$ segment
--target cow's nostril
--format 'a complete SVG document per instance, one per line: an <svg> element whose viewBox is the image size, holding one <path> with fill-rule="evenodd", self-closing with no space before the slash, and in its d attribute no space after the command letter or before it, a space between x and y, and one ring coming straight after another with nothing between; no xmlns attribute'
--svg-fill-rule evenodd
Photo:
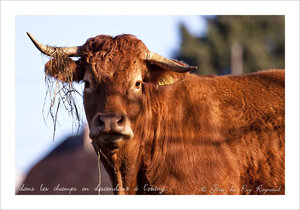
<svg viewBox="0 0 300 210"><path fill-rule="evenodd" d="M117 122L118 125L122 125L124 123L125 119L123 115L121 115L119 120Z"/></svg>
<svg viewBox="0 0 300 210"><path fill-rule="evenodd" d="M100 117L98 121L98 126L100 127L104 127L105 123L104 122Z"/></svg>

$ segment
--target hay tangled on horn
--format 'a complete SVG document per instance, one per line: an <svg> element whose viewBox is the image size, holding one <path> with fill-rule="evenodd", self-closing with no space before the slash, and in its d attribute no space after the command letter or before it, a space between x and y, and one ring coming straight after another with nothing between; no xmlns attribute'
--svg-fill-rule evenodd
<svg viewBox="0 0 300 210"><path fill-rule="evenodd" d="M58 114L61 107L64 107L68 114L72 119L72 128L76 128L77 135L79 131L83 124L81 119L76 100L75 95L78 94L82 97L82 95L75 88L73 84L73 72L67 67L68 57L62 52L57 51L52 57L54 58L49 61L49 65L45 71L46 75L45 76L45 82L47 89L44 101L43 112L43 117L46 124L45 115L45 107L48 102L47 99L49 99L50 103L48 109L47 116L48 118L50 114L53 124L53 141L54 141L57 125L59 125L58 118ZM57 78L64 78L65 82L58 80L51 76L50 72L57 72Z"/></svg>

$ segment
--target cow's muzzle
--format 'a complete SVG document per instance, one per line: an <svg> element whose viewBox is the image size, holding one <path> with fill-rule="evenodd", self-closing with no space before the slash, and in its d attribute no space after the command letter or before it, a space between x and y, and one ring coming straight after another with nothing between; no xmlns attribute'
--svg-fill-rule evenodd
<svg viewBox="0 0 300 210"><path fill-rule="evenodd" d="M133 137L133 133L131 127L130 122L127 116L123 114L105 113L98 113L93 119L90 125L90 138L104 144L109 143L116 143L124 139L130 139Z"/></svg>

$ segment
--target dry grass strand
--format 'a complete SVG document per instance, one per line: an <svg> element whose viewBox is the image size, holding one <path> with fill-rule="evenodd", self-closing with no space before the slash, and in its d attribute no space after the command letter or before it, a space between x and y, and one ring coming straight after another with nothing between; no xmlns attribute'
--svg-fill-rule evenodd
<svg viewBox="0 0 300 210"><path fill-rule="evenodd" d="M59 125L58 119L59 115L58 116L59 109L63 107L68 113L68 114L72 119L72 127L77 129L76 130L77 135L82 125L81 116L79 112L75 95L78 94L82 97L82 95L76 89L73 84L73 72L68 68L66 62L68 57L62 51L58 51L53 55L54 59L49 60L50 66L46 69L45 82L47 89L43 107L43 116L45 123L45 107L49 99L50 101L48 109L47 117L51 117L53 124L53 141L54 141L57 125ZM50 75L55 75L55 78ZM64 82L60 81L61 78Z"/></svg>

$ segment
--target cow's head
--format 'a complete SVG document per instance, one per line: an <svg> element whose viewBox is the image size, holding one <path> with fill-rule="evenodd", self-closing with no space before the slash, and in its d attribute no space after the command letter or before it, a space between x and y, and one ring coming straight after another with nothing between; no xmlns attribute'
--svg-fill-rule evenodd
<svg viewBox="0 0 300 210"><path fill-rule="evenodd" d="M150 83L157 86L175 82L180 79L185 72L195 69L195 68L174 60L170 60L155 53L150 52L143 43L133 35L122 35L114 37L102 35L88 39L86 43L79 47L68 47L62 48L45 46L36 41L30 34L28 34L31 39L38 49L45 54L54 57L45 66L46 73L63 82L83 81L85 83L84 94L84 106L86 115L90 130L90 136L93 141L104 146L110 144L118 144L119 142L130 141L135 134L134 129L136 123L144 123L142 122L137 122L137 117L143 108L142 100L145 86ZM56 55L58 53L62 54L64 58L64 67L60 68ZM70 59L71 56L81 57L76 61Z"/></svg>

